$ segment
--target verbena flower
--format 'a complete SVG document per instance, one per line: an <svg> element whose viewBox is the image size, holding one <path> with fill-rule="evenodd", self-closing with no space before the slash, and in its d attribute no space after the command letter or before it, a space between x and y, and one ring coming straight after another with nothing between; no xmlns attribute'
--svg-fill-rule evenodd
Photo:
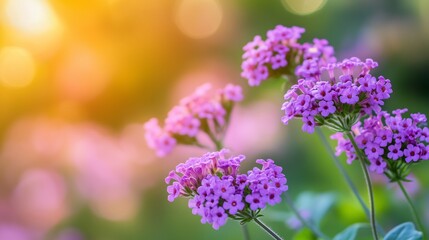
<svg viewBox="0 0 429 240"><path fill-rule="evenodd" d="M211 152L207 153L201 157L191 158L184 163L177 165L176 169L170 172L165 180L167 184L171 184L167 187L168 199L171 203L178 197L190 197L188 205L192 210L192 214L201 216L201 222L211 224L215 230L225 224L228 218L241 221L242 223L250 221L255 218L260 217L259 212L268 205L273 205L281 202L281 194L288 190L287 181L281 167L275 165L273 161L269 159L268 160L258 159L256 162L263 166L260 168L254 168L245 174L240 174L238 170L242 161L246 158L244 155L233 156L227 157L229 150L223 149L218 152Z"/></svg>
<svg viewBox="0 0 429 240"><path fill-rule="evenodd" d="M303 123L302 130L309 133L313 132L316 125L324 125L334 129L336 131L349 131L360 115L380 112L385 100L389 98L392 91L390 80L384 78L383 76L375 77L370 74L370 70L379 65L371 59L368 59L364 62L357 58L350 58L334 64L329 64L325 67L320 67L320 72L312 74L308 73L309 77L300 79L297 84L293 85L284 96L285 102L282 107L285 114L282 118L282 122L287 125L290 120L294 118L301 118Z"/></svg>
<svg viewBox="0 0 429 240"><path fill-rule="evenodd" d="M229 84L224 88L216 91L212 89L211 84L205 84L196 89L194 93L180 101L180 104L172 108L164 122L164 127L160 126L158 120L154 118L145 123L145 137L149 147L155 150L158 156L164 156L171 152L174 147L178 144L199 144L197 137L202 132L207 134L214 140L222 135L227 125L234 102L242 101L243 97L242 90L240 86Z"/></svg>
<svg viewBox="0 0 429 240"><path fill-rule="evenodd" d="M245 45L242 50L244 50L241 76L247 79L250 86L258 86L263 81L270 77L284 75L291 75L296 74L302 77L308 77L312 76L318 72L320 67L330 63L335 62L334 51L326 39L314 39L313 43L308 43L300 44L298 41L305 30L299 27L286 27L279 25L267 32L267 37L264 41L260 36L255 36L253 40Z"/></svg>
<svg viewBox="0 0 429 240"><path fill-rule="evenodd" d="M368 160L369 170L381 174L388 176L391 181L406 180L410 166L421 161L429 159L429 130L427 126L427 120L425 115L419 113L411 114L408 118L402 116L408 109L397 109L392 114L382 111L364 120L363 127L359 122L353 129L357 145ZM338 140L337 155L346 152L348 164L357 158L349 139L344 138L341 133L336 133L333 138Z"/></svg>

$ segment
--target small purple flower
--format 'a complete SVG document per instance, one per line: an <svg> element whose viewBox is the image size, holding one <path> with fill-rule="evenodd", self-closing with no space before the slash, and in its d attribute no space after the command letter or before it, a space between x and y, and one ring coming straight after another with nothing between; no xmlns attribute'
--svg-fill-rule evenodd
<svg viewBox="0 0 429 240"><path fill-rule="evenodd" d="M295 109L298 112L304 112L302 111L307 110L310 104L311 98L309 95L301 95L297 97Z"/></svg>
<svg viewBox="0 0 429 240"><path fill-rule="evenodd" d="M376 132L376 136L374 142L378 144L382 147L386 147L389 143L391 143L393 135L392 131L387 129L381 129L377 131Z"/></svg>
<svg viewBox="0 0 429 240"><path fill-rule="evenodd" d="M412 161L418 161L420 158L420 151L421 151L419 147L411 144L408 144L407 147L408 148L404 150L405 161L408 163Z"/></svg>
<svg viewBox="0 0 429 240"><path fill-rule="evenodd" d="M204 197L200 195L198 195L193 198L189 200L188 205L188 207L192 209L192 214L196 215L200 213L203 208L203 205L205 201Z"/></svg>
<svg viewBox="0 0 429 240"><path fill-rule="evenodd" d="M275 188L271 188L268 190L267 197L267 203L271 205L273 205L277 204L281 202L281 198L279 193L278 192Z"/></svg>
<svg viewBox="0 0 429 240"><path fill-rule="evenodd" d="M287 63L286 56L283 54L278 54L273 57L272 57L270 62L271 62L272 69L274 70L278 69L287 65Z"/></svg>
<svg viewBox="0 0 429 240"><path fill-rule="evenodd" d="M370 163L369 170L375 172L379 174L381 174L385 171L387 164L382 158L379 158L375 160L370 160Z"/></svg>
<svg viewBox="0 0 429 240"><path fill-rule="evenodd" d="M245 201L250 204L250 209L254 211L260 208L264 208L265 206L265 199L258 193L254 193L246 196Z"/></svg>
<svg viewBox="0 0 429 240"><path fill-rule="evenodd" d="M378 145L374 143L368 143L365 149L365 152L368 158L368 159L373 160L377 159L383 154L384 150Z"/></svg>
<svg viewBox="0 0 429 240"><path fill-rule="evenodd" d="M315 124L314 117L304 117L302 120L304 124L303 123L302 130L305 132L309 133L313 133L315 128Z"/></svg>
<svg viewBox="0 0 429 240"><path fill-rule="evenodd" d="M216 186L216 187L215 191L220 193L220 195L223 199L227 199L230 195L235 193L235 188L236 187L232 186L231 182L226 180L227 181L220 181Z"/></svg>
<svg viewBox="0 0 429 240"><path fill-rule="evenodd" d="M350 105L357 103L359 100L358 93L360 92L355 88L350 88L343 90L340 96L340 101L343 103L352 104Z"/></svg>
<svg viewBox="0 0 429 240"><path fill-rule="evenodd" d="M220 226L224 225L226 222L228 218L228 216L225 212L225 210L221 207L213 207L211 211L212 221L212 225L214 229L218 230Z"/></svg>
<svg viewBox="0 0 429 240"><path fill-rule="evenodd" d="M177 198L180 194L181 189L181 185L177 182L174 182L173 185L171 185L167 187L167 191L169 195L168 196L168 201L173 202L175 198Z"/></svg>
<svg viewBox="0 0 429 240"><path fill-rule="evenodd" d="M244 208L245 204L242 202L242 198L243 198L241 194L234 194L236 195L231 195L227 198L225 198L225 203L224 201L223 208L227 210L228 210L229 214L233 215Z"/></svg>
<svg viewBox="0 0 429 240"><path fill-rule="evenodd" d="M368 74L363 77L359 78L358 81L360 85L359 87L362 91L363 92L369 92L373 91L376 87L376 78Z"/></svg>
<svg viewBox="0 0 429 240"><path fill-rule="evenodd" d="M388 146L388 148L389 152L387 156L389 159L396 160L402 157L403 155L403 151L401 149L401 145L397 144L393 145Z"/></svg>
<svg viewBox="0 0 429 240"><path fill-rule="evenodd" d="M326 117L331 114L335 112L336 110L335 106L334 105L333 101L325 101L323 100L319 102L319 106L318 110L323 117Z"/></svg>

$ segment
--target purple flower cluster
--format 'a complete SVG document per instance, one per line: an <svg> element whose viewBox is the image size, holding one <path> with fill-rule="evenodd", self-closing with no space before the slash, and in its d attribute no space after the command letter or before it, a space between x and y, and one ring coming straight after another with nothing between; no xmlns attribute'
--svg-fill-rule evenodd
<svg viewBox="0 0 429 240"><path fill-rule="evenodd" d="M334 47L330 46L328 41L324 39L314 39L312 43L305 43L300 46L300 50L299 52L303 59L302 64L296 67L295 73L297 77L306 78L317 77L320 73L320 68L327 65L331 63L335 63L336 59L334 56Z"/></svg>
<svg viewBox="0 0 429 240"><path fill-rule="evenodd" d="M288 90L284 96L285 102L282 107L285 113L282 118L282 122L287 125L290 120L297 117L302 119L303 124L302 130L309 133L313 132L316 125L326 125L340 131L349 128L353 125L354 121L348 126L344 126L346 120L337 121L339 117L343 118L348 115L353 117L355 121L360 114L369 114L380 111L385 99L389 98L392 91L390 80L384 78L383 76L375 77L370 74L370 70L379 65L371 59L368 59L364 62L357 58L350 58L334 64L329 64L325 67L320 67L320 72L316 73L312 71L302 74L310 76L300 80Z"/></svg>
<svg viewBox="0 0 429 240"><path fill-rule="evenodd" d="M153 118L145 123L145 137L149 147L155 150L158 156L164 156L171 152L177 143L188 144L193 144L198 143L197 136L200 132L204 132L212 134L218 134L223 128L227 122L232 106L233 102L241 101L243 98L242 90L240 86L229 84L224 88L213 92L210 84L206 84L201 86L191 95L181 100L180 104L171 109L165 121L164 128L160 127L157 119Z"/></svg>
<svg viewBox="0 0 429 240"><path fill-rule="evenodd" d="M353 129L356 136L355 139L357 144L369 161L369 169L380 174L390 171L395 174L397 166L403 166L395 163L400 162L407 164L429 159L429 129L427 126L427 119L425 115L418 113L412 114L407 118L402 116L408 109L399 109L394 111L390 114L383 111L364 120L364 125L358 124ZM343 138L339 132L333 137L338 140L337 153L346 152L349 164L356 158L356 155L352 148L350 141Z"/></svg>
<svg viewBox="0 0 429 240"><path fill-rule="evenodd" d="M262 165L261 169L255 167L246 174L239 174L238 172L241 162L245 159L245 155L227 157L228 150L223 149L218 152L209 152L199 158L190 158L184 163L179 164L175 170L171 171L165 180L167 184L171 184L167 187L168 199L172 203L178 196L190 197L188 204L194 215L199 215L203 224L208 223L212 225L214 229L219 229L220 226L224 225L229 217L238 220L242 220L254 216L251 211L258 211L266 207L267 204L274 205L281 201L281 194L288 190L287 180L282 172L282 168L275 165L271 159L266 160L258 159L256 162Z"/></svg>
<svg viewBox="0 0 429 240"><path fill-rule="evenodd" d="M327 40L321 39L314 39L313 43L308 43L300 44L297 42L301 37L305 30L299 27L292 27L290 28L279 25L267 32L267 39L263 40L260 36L255 36L253 40L245 45L242 50L244 50L241 76L247 79L250 86L258 86L262 81L267 79L271 76L277 74L293 74L296 67L296 74L299 76L308 76L310 71L318 71L319 67L335 61L334 52L333 48L329 45ZM303 60L303 65L298 66Z"/></svg>

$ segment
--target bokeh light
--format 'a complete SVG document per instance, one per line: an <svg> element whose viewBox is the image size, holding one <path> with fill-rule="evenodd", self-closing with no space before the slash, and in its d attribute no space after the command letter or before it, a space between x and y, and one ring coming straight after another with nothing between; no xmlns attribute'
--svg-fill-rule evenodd
<svg viewBox="0 0 429 240"><path fill-rule="evenodd" d="M51 8L46 0L7 0L5 7L5 15L7 24L13 27L24 34L29 34L33 35L46 33L58 27L58 20Z"/></svg>
<svg viewBox="0 0 429 240"><path fill-rule="evenodd" d="M8 42L19 42L20 44L25 46L36 55L43 57L51 56L54 52L58 50L64 31L64 27L57 15L50 4L47 0L6 0L4 4L2 18L4 21L4 26L8 33L5 38Z"/></svg>
<svg viewBox="0 0 429 240"><path fill-rule="evenodd" d="M0 50L0 80L4 85L12 87L23 87L29 84L33 80L35 73L35 63L33 58L30 53L26 50L22 48L16 47L5 47Z"/></svg>
<svg viewBox="0 0 429 240"><path fill-rule="evenodd" d="M299 15L306 15L311 14L319 10L323 7L326 2L326 0L282 0L282 2L286 8L287 9L293 13Z"/></svg>
<svg viewBox="0 0 429 240"><path fill-rule="evenodd" d="M176 11L176 23L179 28L183 33L189 37L197 39L205 38L210 36L214 34L219 28L221 24L223 16L223 12L220 3L216 0L181 0L178 5Z"/></svg>

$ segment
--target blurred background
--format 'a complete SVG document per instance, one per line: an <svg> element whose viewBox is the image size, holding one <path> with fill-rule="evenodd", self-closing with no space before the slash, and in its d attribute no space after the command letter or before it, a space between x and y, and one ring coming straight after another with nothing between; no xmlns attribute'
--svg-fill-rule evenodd
<svg viewBox="0 0 429 240"><path fill-rule="evenodd" d="M249 0L94 0L90 1L38 0L0 0L0 240L31 240L48 239L63 240L164 239L242 239L239 223L230 221L218 231L199 223L199 217L192 215L184 198L169 204L164 178L175 165L191 156L198 156L203 151L189 147L179 147L166 158L158 159L144 142L143 123L153 116L163 119L168 110L196 87L207 81L220 87L231 81L244 87L247 99L234 110L226 143L233 151L247 155L249 169L257 157L272 158L285 169L292 199L298 199L301 193L309 191L316 195L328 192L336 197L321 223L322 231L332 236L352 223L367 221L364 214L316 136L302 133L298 122L283 127L280 121L282 97L282 80L269 80L258 88L249 89L246 80L240 78L242 47L256 35L263 35L277 24L307 28L302 41L309 41L316 37L328 39L335 48L338 59L354 56L375 59L381 65L375 72L392 80L394 93L385 106L386 111L405 107L413 111L429 114L429 0L362 0L273 0L269 1ZM374 179L376 186L376 205L379 222L387 229L402 222L412 220L407 207L395 188L381 179ZM429 221L429 188L428 163L423 163L414 169L413 195L422 215ZM283 236L292 236L296 227L287 216L290 211L284 203L268 210L265 221ZM366 200L363 180L358 164L346 167ZM250 223L251 239L268 239L264 232Z"/></svg>

